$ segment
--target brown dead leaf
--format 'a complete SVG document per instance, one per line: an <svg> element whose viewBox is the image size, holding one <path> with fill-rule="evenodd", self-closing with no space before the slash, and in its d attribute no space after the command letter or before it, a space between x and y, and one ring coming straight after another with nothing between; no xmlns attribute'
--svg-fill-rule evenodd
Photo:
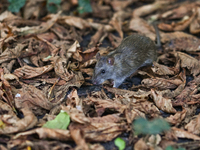
<svg viewBox="0 0 200 150"><path fill-rule="evenodd" d="M161 40L162 44L163 43L169 42L175 39L184 38L189 38L193 39L194 38L195 40L196 37L190 34L184 32L178 31L174 31L176 32L172 32L166 33L160 32Z"/></svg>
<svg viewBox="0 0 200 150"><path fill-rule="evenodd" d="M151 92L154 102L158 108L165 112L170 113L176 113L176 110L173 108L171 100L172 99L168 99L161 96L163 95L159 95L155 90L151 89L152 94Z"/></svg>
<svg viewBox="0 0 200 150"><path fill-rule="evenodd" d="M200 137L189 132L185 131L185 130L174 127L170 128L172 129L172 132L174 132L176 136L180 138L184 138L196 140L200 140Z"/></svg>
<svg viewBox="0 0 200 150"><path fill-rule="evenodd" d="M195 117L195 118L190 121L185 127L186 130L191 133L198 135L200 134L200 114L196 116Z"/></svg>
<svg viewBox="0 0 200 150"><path fill-rule="evenodd" d="M95 107L96 107L96 111L99 117L100 116L101 116L105 110L106 109L114 109L114 110L119 112L122 113L123 113L123 112L127 107L128 106L124 105L114 102L111 100L103 100L98 98L90 97L89 96L89 100L94 103Z"/></svg>
<svg viewBox="0 0 200 150"><path fill-rule="evenodd" d="M27 108L35 110L36 113L37 111L38 108L43 108L47 110L50 110L54 105L47 99L46 94L42 91L31 85L29 85L21 83L22 87L15 96L15 101L17 109L18 108Z"/></svg>
<svg viewBox="0 0 200 150"><path fill-rule="evenodd" d="M58 22L62 24L65 24L76 27L82 30L86 28L89 28L90 26L90 24L85 20L81 18L73 16L61 16L60 18L59 16Z"/></svg>
<svg viewBox="0 0 200 150"><path fill-rule="evenodd" d="M0 115L3 115L4 113L11 116L15 116L16 118L16 114L14 113L12 108L10 107L12 106L10 106L6 103L4 101L0 100L0 108L1 112Z"/></svg>
<svg viewBox="0 0 200 150"><path fill-rule="evenodd" d="M34 134L37 134L38 135L40 139L48 139L46 138L52 139L64 141L67 141L72 140L70 133L70 131L68 130L57 129L43 128L35 128L37 129L33 129L29 131L19 133L13 137L15 138L13 139L19 139L25 137L30 136Z"/></svg>
<svg viewBox="0 0 200 150"><path fill-rule="evenodd" d="M181 67L184 68L188 68L194 76L195 76L200 73L200 62L196 59L193 57L181 52L177 52L173 54L176 55L174 56L181 60Z"/></svg>
<svg viewBox="0 0 200 150"><path fill-rule="evenodd" d="M33 67L26 65L22 67L17 69L14 71L14 75L15 75L20 78L27 79L39 76L48 72L52 70L53 69L53 65L49 65L41 67Z"/></svg>
<svg viewBox="0 0 200 150"><path fill-rule="evenodd" d="M175 73L173 69L164 65L159 64L155 62L153 62L154 67L151 68L153 72L159 75L174 75L174 73Z"/></svg>
<svg viewBox="0 0 200 150"><path fill-rule="evenodd" d="M69 126L72 128L70 128L70 132L71 136L75 142L78 146L79 147L84 150L89 150L89 147L86 142L83 134L81 131L81 129L77 129L75 128L74 130L73 126Z"/></svg>
<svg viewBox="0 0 200 150"><path fill-rule="evenodd" d="M81 109L77 109L78 107L78 106L77 104L77 108L73 108L69 106L65 107L62 106L62 110L66 111L70 116L70 119L74 122L81 124L86 124L90 123L90 122L89 118L85 116L85 115L82 111Z"/></svg>
<svg viewBox="0 0 200 150"><path fill-rule="evenodd" d="M64 80L67 81L71 80L74 76L73 72L69 73L67 66L68 60L64 58L62 58L58 56L55 57L51 59L54 61L54 66L53 64L55 72L55 73Z"/></svg>
<svg viewBox="0 0 200 150"><path fill-rule="evenodd" d="M153 12L157 10L161 9L165 7L171 3L171 1L166 1L158 0L154 2L154 3L142 6L138 8L134 9L133 14L132 13L133 17L137 18L138 17L144 16Z"/></svg>
<svg viewBox="0 0 200 150"><path fill-rule="evenodd" d="M178 51L176 50L180 51L193 52L200 51L200 40L198 38L194 37L185 37L181 38L182 37L174 39L167 43L165 45L166 48L165 49L170 50L174 50Z"/></svg>
<svg viewBox="0 0 200 150"><path fill-rule="evenodd" d="M83 61L81 62L86 62L87 61L92 59L90 58L93 58L99 50L99 45L96 46L91 48L84 51L85 52L80 52L81 57L82 55Z"/></svg>
<svg viewBox="0 0 200 150"><path fill-rule="evenodd" d="M3 128L0 128L0 134L8 134L15 133L20 131L24 131L31 128L35 126L37 122L37 118L29 109L25 108L21 109L22 113L23 111L24 118L20 119L15 116L8 115L6 114L1 116L0 119L5 125Z"/></svg>
<svg viewBox="0 0 200 150"><path fill-rule="evenodd" d="M80 88L80 87L84 82L84 78L81 72L74 72L74 74L73 78L61 86L58 86L60 87L54 89L55 93L55 96L54 101L57 102L64 100L67 93L70 87L75 87Z"/></svg>
<svg viewBox="0 0 200 150"><path fill-rule="evenodd" d="M144 142L143 138L140 139L136 142L134 146L134 150L148 150L149 148L149 147L145 141Z"/></svg>
<svg viewBox="0 0 200 150"><path fill-rule="evenodd" d="M110 141L119 135L123 132L127 130L127 128L126 123L114 123L108 122L104 123L100 122L101 123L96 123L90 122L92 123L83 125L75 123L71 123L69 128L71 131L71 127L73 127L73 131L75 129L81 129L81 130L83 133L86 140L87 141L95 141L99 142L101 141L105 142L106 141Z"/></svg>
<svg viewBox="0 0 200 150"><path fill-rule="evenodd" d="M178 126L182 121L184 118L185 120L185 118L187 111L188 110L184 109L180 112L181 111L175 113L177 114L174 115L170 115L170 116L166 118L166 121L170 123L171 124Z"/></svg>
<svg viewBox="0 0 200 150"><path fill-rule="evenodd" d="M130 16L130 14L124 11L117 11L113 16L110 21L109 24L111 24L114 28L119 34L121 38L122 40L123 38L122 23L124 20L124 19Z"/></svg>
<svg viewBox="0 0 200 150"><path fill-rule="evenodd" d="M102 26L102 27L98 29L96 33L92 36L90 43L89 42L88 47L93 47L97 45L97 44L100 40L104 33L104 26Z"/></svg>
<svg viewBox="0 0 200 150"><path fill-rule="evenodd" d="M36 1L29 1L25 4L24 9L24 13L23 15L25 19L28 19L32 17L32 18L36 18L40 17L41 12L42 12L41 8L42 6L42 2L41 4L39 0L34 0Z"/></svg>
<svg viewBox="0 0 200 150"><path fill-rule="evenodd" d="M161 23L158 25L159 29L166 31L182 31L186 29L191 23L194 19L197 13L196 11L189 17L185 17L185 19L176 23L173 22L171 25L163 23Z"/></svg>
<svg viewBox="0 0 200 150"><path fill-rule="evenodd" d="M115 11L120 11L124 9L129 5L130 5L134 2L139 1L137 0L126 1L114 0L116 1L111 1L110 4Z"/></svg>
<svg viewBox="0 0 200 150"><path fill-rule="evenodd" d="M140 18L132 18L130 22L129 29L136 31L143 34L148 37L152 40L154 41L156 37L156 33L155 35L153 27L148 24L144 19Z"/></svg>
<svg viewBox="0 0 200 150"><path fill-rule="evenodd" d="M55 24L57 20L61 13L61 11L60 11L56 14L52 14L48 16L51 18L49 21L43 23L39 26L29 27L28 26L20 28L12 28L14 29L13 32L16 32L17 35L21 35L34 34L44 33L45 32Z"/></svg>
<svg viewBox="0 0 200 150"><path fill-rule="evenodd" d="M170 89L174 89L181 84L182 84L182 80L176 78L174 79L167 79L161 78L155 77L157 78L149 78L143 79L141 83L144 87L151 88L158 88L160 90Z"/></svg>
<svg viewBox="0 0 200 150"><path fill-rule="evenodd" d="M28 45L24 44L17 44L17 46L15 48L11 49L7 48L0 56L0 64L6 61L8 61L16 58L20 55L18 54L21 54L23 49Z"/></svg>
<svg viewBox="0 0 200 150"><path fill-rule="evenodd" d="M195 8L197 9L197 14L195 18L195 20L194 18L190 25L190 33L195 34L199 33L200 31L199 23L200 19L200 7Z"/></svg>

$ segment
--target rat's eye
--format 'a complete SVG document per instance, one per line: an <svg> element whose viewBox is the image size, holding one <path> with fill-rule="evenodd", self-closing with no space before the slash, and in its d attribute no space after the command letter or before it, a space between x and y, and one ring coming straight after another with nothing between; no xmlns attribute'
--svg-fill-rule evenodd
<svg viewBox="0 0 200 150"><path fill-rule="evenodd" d="M102 71L101 69L101 73L104 74L105 72L104 68Z"/></svg>

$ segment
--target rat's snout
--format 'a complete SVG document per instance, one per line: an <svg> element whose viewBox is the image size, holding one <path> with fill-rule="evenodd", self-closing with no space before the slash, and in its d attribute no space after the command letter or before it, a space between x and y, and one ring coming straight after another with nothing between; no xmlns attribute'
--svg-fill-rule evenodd
<svg viewBox="0 0 200 150"><path fill-rule="evenodd" d="M98 83L94 80L92 80L92 83L95 85Z"/></svg>
<svg viewBox="0 0 200 150"><path fill-rule="evenodd" d="M98 83L96 79L93 78L92 81L93 84L96 85L98 84L96 83Z"/></svg>

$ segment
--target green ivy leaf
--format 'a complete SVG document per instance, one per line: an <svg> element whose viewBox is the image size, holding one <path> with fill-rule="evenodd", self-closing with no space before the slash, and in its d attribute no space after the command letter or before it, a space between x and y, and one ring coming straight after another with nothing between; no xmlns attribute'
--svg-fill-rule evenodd
<svg viewBox="0 0 200 150"><path fill-rule="evenodd" d="M46 128L59 129L65 129L63 130L67 129L68 126L70 122L70 117L65 111L61 110L59 114L57 115L55 119L47 122L42 126Z"/></svg>
<svg viewBox="0 0 200 150"><path fill-rule="evenodd" d="M125 141L122 139L118 137L119 138L116 138L114 142L116 146L117 146L119 150L124 150L126 145Z"/></svg>
<svg viewBox="0 0 200 150"><path fill-rule="evenodd" d="M81 14L85 12L92 12L92 6L91 8L90 0L78 0L78 6L79 4L78 8L78 12Z"/></svg>
<svg viewBox="0 0 200 150"><path fill-rule="evenodd" d="M47 5L46 6L48 11L52 13L56 13L58 9L59 5L60 7L61 1L62 0L47 0Z"/></svg>
<svg viewBox="0 0 200 150"><path fill-rule="evenodd" d="M26 1L27 0L8 0L8 1L10 4L8 8L9 11L14 12L19 12L20 9L25 5Z"/></svg>
<svg viewBox="0 0 200 150"><path fill-rule="evenodd" d="M159 118L160 119L155 119L151 121L149 121L143 118L139 118L135 120L133 124L133 127L136 135L141 134L158 134L164 131L166 131L170 129L170 125L163 119Z"/></svg>
<svg viewBox="0 0 200 150"><path fill-rule="evenodd" d="M178 149L171 146L167 146L165 150L187 150L185 148L179 147Z"/></svg>

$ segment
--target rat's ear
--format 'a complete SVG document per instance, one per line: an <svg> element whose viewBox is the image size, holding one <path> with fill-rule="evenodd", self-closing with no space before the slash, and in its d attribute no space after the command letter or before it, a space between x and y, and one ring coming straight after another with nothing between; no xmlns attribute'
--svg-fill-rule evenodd
<svg viewBox="0 0 200 150"><path fill-rule="evenodd" d="M100 58L101 57L99 51L96 55L96 59L99 60Z"/></svg>
<svg viewBox="0 0 200 150"><path fill-rule="evenodd" d="M111 65L115 64L114 63L114 57L110 57L107 59L107 63Z"/></svg>

